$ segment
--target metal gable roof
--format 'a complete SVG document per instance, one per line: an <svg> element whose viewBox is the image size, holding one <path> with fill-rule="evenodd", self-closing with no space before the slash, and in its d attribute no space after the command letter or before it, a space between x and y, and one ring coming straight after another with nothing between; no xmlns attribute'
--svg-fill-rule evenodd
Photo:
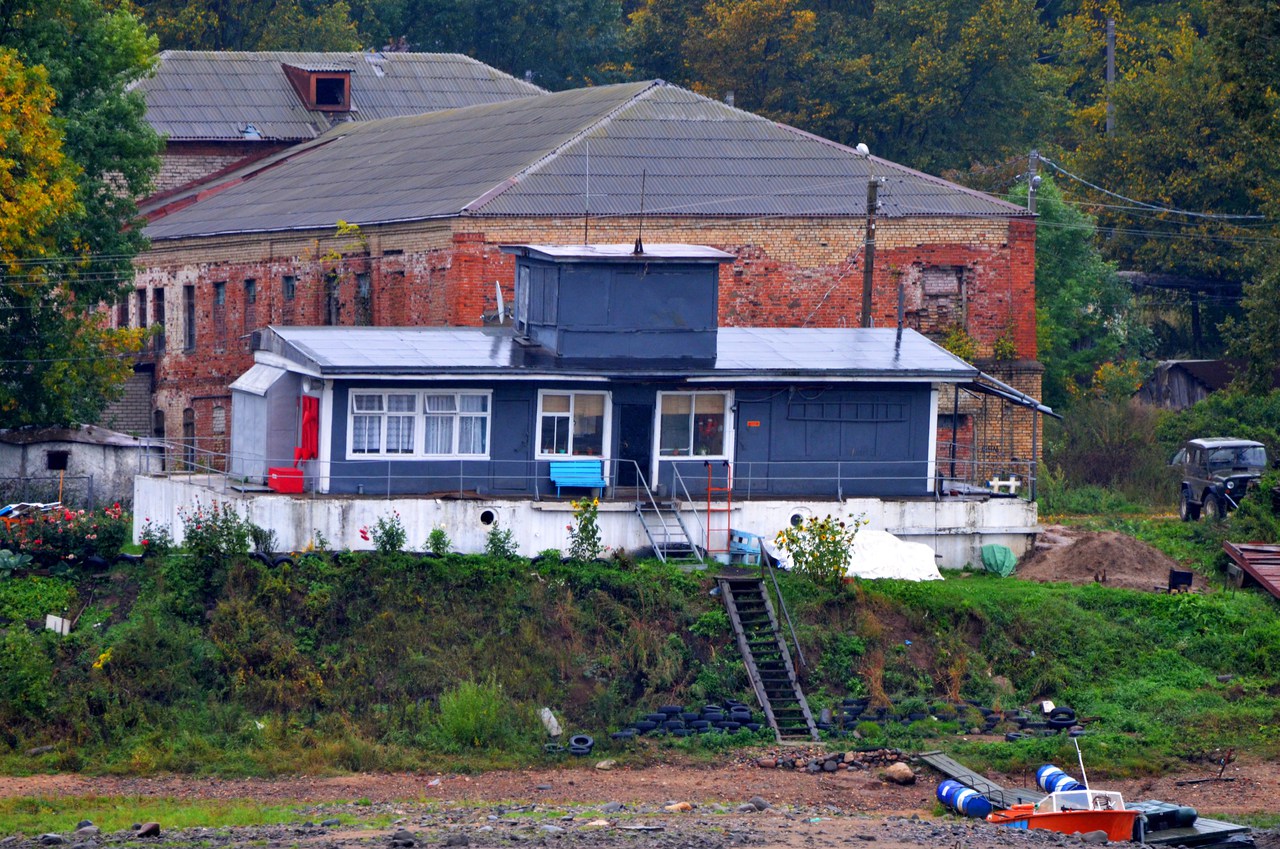
<svg viewBox="0 0 1280 849"><path fill-rule="evenodd" d="M332 227L338 219L364 224L458 216L535 216L636 214L642 203L645 214L707 216L865 216L865 187L871 172L882 179L881 214L888 216L1026 216L1024 208L874 157L658 81L587 88L424 115L342 125L326 134L319 142L231 188L151 223L146 230L151 239Z"/></svg>
<svg viewBox="0 0 1280 849"><path fill-rule="evenodd" d="M272 327L265 342L266 349L308 370L324 376L368 376L403 377L471 374L532 379L549 376L580 377L630 376L639 373L661 377L727 379L809 378L960 382L976 379L978 370L915 331L880 328L719 328L715 364L682 364L666 367L628 359L612 364L557 361L518 343L509 329L461 328L319 327Z"/></svg>
<svg viewBox="0 0 1280 849"><path fill-rule="evenodd" d="M252 125L264 141L295 141L315 138L336 122L373 120L545 94L544 90L463 55L414 53L233 52L168 50L161 53L156 74L135 84L147 100L147 122L171 140L242 140L246 125ZM352 112L332 114L306 110L282 70L282 64L318 71L350 71Z"/></svg>

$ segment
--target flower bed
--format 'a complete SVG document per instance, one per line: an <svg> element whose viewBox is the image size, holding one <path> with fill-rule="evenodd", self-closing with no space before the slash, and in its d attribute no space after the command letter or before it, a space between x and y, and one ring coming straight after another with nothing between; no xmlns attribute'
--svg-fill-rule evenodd
<svg viewBox="0 0 1280 849"><path fill-rule="evenodd" d="M61 565L77 568L87 561L99 558L108 562L116 558L129 536L130 521L118 503L99 511L76 510L61 508L0 525L0 548L31 555L36 564L46 567Z"/></svg>

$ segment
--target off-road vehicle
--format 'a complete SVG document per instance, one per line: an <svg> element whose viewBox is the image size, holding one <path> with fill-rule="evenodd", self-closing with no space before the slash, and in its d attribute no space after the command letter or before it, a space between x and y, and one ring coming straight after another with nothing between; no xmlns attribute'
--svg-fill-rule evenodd
<svg viewBox="0 0 1280 849"><path fill-rule="evenodd" d="M1189 440L1174 456L1170 464L1180 468L1182 475L1179 503L1179 514L1183 521L1194 521L1199 519L1202 512L1210 519L1223 519L1229 510L1234 509L1249 491L1256 488L1260 478L1267 466L1266 449L1260 442L1230 438L1201 438Z"/></svg>

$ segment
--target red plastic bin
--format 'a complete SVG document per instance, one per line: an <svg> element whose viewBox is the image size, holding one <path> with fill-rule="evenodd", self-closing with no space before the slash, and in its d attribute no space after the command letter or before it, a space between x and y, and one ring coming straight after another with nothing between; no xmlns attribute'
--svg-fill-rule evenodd
<svg viewBox="0 0 1280 849"><path fill-rule="evenodd" d="M268 487L276 492L293 494L304 492L304 477L301 469L290 467L273 467L268 469Z"/></svg>

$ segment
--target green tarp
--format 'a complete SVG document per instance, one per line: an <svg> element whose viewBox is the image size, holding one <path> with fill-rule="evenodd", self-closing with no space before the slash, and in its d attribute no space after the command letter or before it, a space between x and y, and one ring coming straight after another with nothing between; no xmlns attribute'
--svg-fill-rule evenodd
<svg viewBox="0 0 1280 849"><path fill-rule="evenodd" d="M1006 577L1010 576L1014 571L1016 564L1016 558L1011 549L1006 546L997 544L988 544L980 548L982 562L987 571Z"/></svg>

